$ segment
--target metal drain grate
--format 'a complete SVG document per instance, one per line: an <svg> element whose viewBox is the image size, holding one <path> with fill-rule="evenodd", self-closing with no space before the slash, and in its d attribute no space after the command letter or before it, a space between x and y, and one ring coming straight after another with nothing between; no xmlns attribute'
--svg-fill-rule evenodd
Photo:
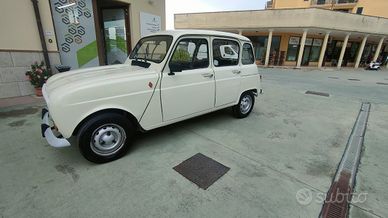
<svg viewBox="0 0 388 218"><path fill-rule="evenodd" d="M321 216L319 217L326 218L342 218L347 217L348 213L348 204L351 198L351 191L350 184L349 180L352 174L345 172L341 172L338 181L334 182L331 187L327 195L325 203L321 212Z"/></svg>
<svg viewBox="0 0 388 218"><path fill-rule="evenodd" d="M349 205L352 196L352 192L355 182L356 174L358 167L360 159L361 151L363 143L363 139L365 134L367 123L370 111L370 103L363 103L362 105L351 135L341 161L337 170L337 172L332 184L327 194L327 197L323 205L320 216L322 218L343 218L348 217Z"/></svg>
<svg viewBox="0 0 388 218"><path fill-rule="evenodd" d="M327 78L334 79L339 79L339 77L329 77Z"/></svg>
<svg viewBox="0 0 388 218"><path fill-rule="evenodd" d="M211 185L215 182L227 172L230 168L225 166L202 154L199 153L186 160L180 164L174 167L173 169L197 185L201 188L205 190Z"/></svg>
<svg viewBox="0 0 388 218"><path fill-rule="evenodd" d="M318 92L310 91L306 91L305 95L306 94L316 95L321 96L328 97L331 96L327 93Z"/></svg>
<svg viewBox="0 0 388 218"><path fill-rule="evenodd" d="M349 79L347 80L354 81L361 81L358 79Z"/></svg>
<svg viewBox="0 0 388 218"><path fill-rule="evenodd" d="M375 84L382 85L388 85L388 83L382 83L378 82Z"/></svg>

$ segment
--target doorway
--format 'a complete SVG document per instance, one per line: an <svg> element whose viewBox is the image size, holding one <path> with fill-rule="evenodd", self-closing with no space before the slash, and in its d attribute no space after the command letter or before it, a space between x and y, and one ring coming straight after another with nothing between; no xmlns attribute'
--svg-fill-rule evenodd
<svg viewBox="0 0 388 218"><path fill-rule="evenodd" d="M98 19L98 23L100 34L99 52L100 54L100 65L107 65L120 64L124 63L131 50L131 44L129 22L129 4L120 3L107 0L103 0L101 1L97 1Z"/></svg>
<svg viewBox="0 0 388 218"><path fill-rule="evenodd" d="M302 61L302 66L307 66L309 65L310 55L311 47L313 46L305 46L304 49Z"/></svg>

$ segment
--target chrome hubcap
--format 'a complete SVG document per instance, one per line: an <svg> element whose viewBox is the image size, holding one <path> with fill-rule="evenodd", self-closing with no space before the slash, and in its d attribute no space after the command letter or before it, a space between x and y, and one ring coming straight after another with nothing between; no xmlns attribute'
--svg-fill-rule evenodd
<svg viewBox="0 0 388 218"><path fill-rule="evenodd" d="M245 95L242 99L240 105L240 110L242 114L245 114L249 112L252 106L252 97L249 95Z"/></svg>
<svg viewBox="0 0 388 218"><path fill-rule="evenodd" d="M90 145L91 148L96 154L104 156L112 155L121 149L125 143L126 138L126 134L123 128L118 125L114 124L107 124L98 128L94 131L92 135L92 139Z"/></svg>

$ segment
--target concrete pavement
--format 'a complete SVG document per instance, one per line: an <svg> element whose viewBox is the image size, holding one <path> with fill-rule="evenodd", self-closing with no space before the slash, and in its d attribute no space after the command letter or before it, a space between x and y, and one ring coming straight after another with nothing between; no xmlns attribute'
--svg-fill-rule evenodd
<svg viewBox="0 0 388 218"><path fill-rule="evenodd" d="M358 84L351 80L357 73L338 71L319 71L260 69L263 76L263 86L265 94L256 98L256 104L251 115L244 119L236 119L231 116L231 110L227 109L138 135L137 139L127 155L117 161L102 165L95 165L82 158L72 138L73 146L61 149L51 148L40 134L40 110L45 103L8 108L0 110L0 133L2 140L0 144L0 217L232 217L318 217L322 204L319 194L326 194L344 150L362 102L369 99L372 104L369 125L367 129L360 169L357 175L356 188L357 192L368 192L367 201L351 205L351 217L388 217L388 210L383 206L388 197L387 191L383 187L386 176L381 170L388 168L384 159L387 130L384 120L388 113L385 97L387 86L375 84L388 76L382 73L365 74L361 70ZM201 189L171 168L197 153L201 153L231 168L228 172L206 190ZM312 202L304 206L297 199L297 192L302 189L309 189L312 194ZM303 94L308 90L330 93L330 97ZM361 96L355 94L355 85L366 90ZM335 80L327 77L340 77Z"/></svg>

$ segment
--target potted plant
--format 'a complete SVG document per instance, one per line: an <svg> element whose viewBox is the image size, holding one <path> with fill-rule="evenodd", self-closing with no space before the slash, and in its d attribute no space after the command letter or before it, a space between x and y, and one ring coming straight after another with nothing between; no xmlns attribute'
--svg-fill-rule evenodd
<svg viewBox="0 0 388 218"><path fill-rule="evenodd" d="M25 74L32 85L33 85L37 92L37 96L43 96L42 93L42 88L43 84L47 81L48 78L52 76L52 72L49 68L47 69L43 60L39 63L38 61L35 61L35 63L31 65L31 69L26 72Z"/></svg>

